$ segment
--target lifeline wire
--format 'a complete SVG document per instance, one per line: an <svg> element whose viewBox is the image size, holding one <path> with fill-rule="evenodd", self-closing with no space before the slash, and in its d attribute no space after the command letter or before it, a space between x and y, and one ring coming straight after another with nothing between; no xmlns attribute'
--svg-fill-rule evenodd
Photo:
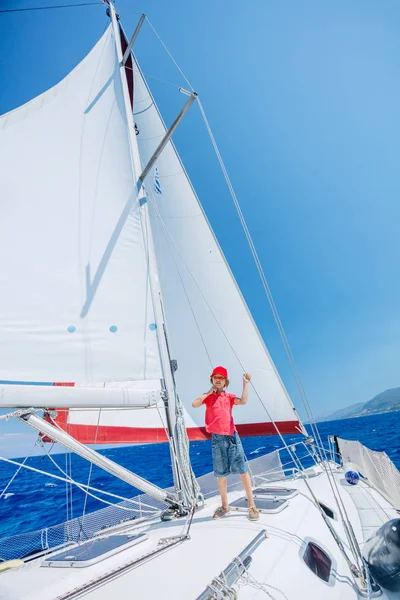
<svg viewBox="0 0 400 600"><path fill-rule="evenodd" d="M31 455L32 454L28 454L15 472L14 474L1 492L0 495L0 499L2 498L11 484L17 476L25 464L28 459ZM33 445L32 450L36 444L36 439Z"/></svg>
<svg viewBox="0 0 400 600"><path fill-rule="evenodd" d="M78 482L74 480L70 480L64 477L61 477L47 472L7 458L0 455L0 460L14 465L21 466L26 469L49 477L64 482L69 481L73 484L80 488L87 488L93 491L112 497L116 498L125 502L131 503L139 505L140 504L146 506L150 508L155 509L155 507L136 500L125 498L113 493L107 492L103 490L99 490L91 486L87 486ZM114 507L119 506L117 507L126 510L137 510L133 508L131 509L122 506L113 504Z"/></svg>

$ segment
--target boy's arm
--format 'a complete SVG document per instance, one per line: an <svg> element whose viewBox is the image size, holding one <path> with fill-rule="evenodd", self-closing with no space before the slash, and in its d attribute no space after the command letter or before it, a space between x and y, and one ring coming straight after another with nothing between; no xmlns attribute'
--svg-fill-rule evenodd
<svg viewBox="0 0 400 600"><path fill-rule="evenodd" d="M235 398L234 403L236 405L243 405L247 403L248 395L248 385L251 379L251 375L248 373L244 373L243 378L243 389L242 393L241 398Z"/></svg>
<svg viewBox="0 0 400 600"><path fill-rule="evenodd" d="M199 397L195 399L192 403L192 407L197 408L201 406L204 401L214 390L214 386L212 386L209 390L209 391L203 394Z"/></svg>

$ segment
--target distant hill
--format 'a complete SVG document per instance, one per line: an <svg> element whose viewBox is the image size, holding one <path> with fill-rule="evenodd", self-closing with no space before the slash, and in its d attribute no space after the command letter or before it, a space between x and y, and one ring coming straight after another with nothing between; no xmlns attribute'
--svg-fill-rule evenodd
<svg viewBox="0 0 400 600"><path fill-rule="evenodd" d="M380 393L366 403L358 403L348 407L322 415L316 419L317 422L343 419L382 413L400 410L400 388L392 388Z"/></svg>

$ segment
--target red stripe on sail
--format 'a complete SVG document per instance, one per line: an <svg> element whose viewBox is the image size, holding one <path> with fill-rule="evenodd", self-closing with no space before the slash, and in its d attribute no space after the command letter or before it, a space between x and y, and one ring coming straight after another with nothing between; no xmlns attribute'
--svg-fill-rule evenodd
<svg viewBox="0 0 400 600"><path fill-rule="evenodd" d="M103 426L76 424L68 424L66 416L68 411L61 411L56 420L58 425L75 439L85 444L151 443L167 442L167 436L164 428L140 428L117 426ZM270 422L262 423L237 424L236 427L240 436L245 437L273 435L277 434L274 424ZM298 421L283 421L275 423L281 434L296 434L300 433L300 425ZM204 427L188 427L187 432L190 441L199 441L210 439L211 435L206 432ZM43 438L43 441L51 441L47 438Z"/></svg>

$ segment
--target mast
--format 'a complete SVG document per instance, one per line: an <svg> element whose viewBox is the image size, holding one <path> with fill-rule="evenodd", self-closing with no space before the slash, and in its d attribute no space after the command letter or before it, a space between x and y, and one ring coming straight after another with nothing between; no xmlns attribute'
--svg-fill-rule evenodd
<svg viewBox="0 0 400 600"><path fill-rule="evenodd" d="M164 403L171 457L174 485L179 494L183 495L183 488L179 472L179 464L177 456L177 447L174 434L175 414L176 392L166 333L166 328L162 305L162 299L150 222L143 184L143 180L139 177L142 173L142 167L137 143L125 69L126 57L122 50L119 24L116 12L112 3L108 2L110 16L112 23L118 59L120 64L120 72L126 116L128 127L128 136L130 145L132 165L137 181L138 194L137 201L141 207L140 211L143 237L148 259L150 286L152 295L158 342L163 377L162 382L162 395Z"/></svg>

